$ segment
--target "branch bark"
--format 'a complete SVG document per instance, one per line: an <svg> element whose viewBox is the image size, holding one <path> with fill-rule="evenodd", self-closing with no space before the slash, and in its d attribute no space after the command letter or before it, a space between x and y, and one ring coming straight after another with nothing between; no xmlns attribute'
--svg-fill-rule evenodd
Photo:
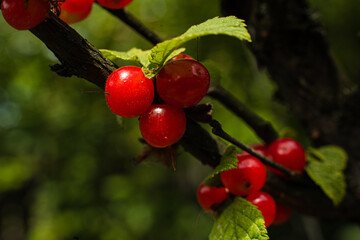
<svg viewBox="0 0 360 240"><path fill-rule="evenodd" d="M236 139L231 136L223 130L221 125L218 121L214 120L209 124L212 126L212 131L214 134L231 143L238 147L244 151L257 158L264 164L268 166L272 167L280 171L286 175L286 176L296 178L302 176L297 173L293 171L288 169L281 165L269 159L256 151L245 145L240 142Z"/></svg>
<svg viewBox="0 0 360 240"><path fill-rule="evenodd" d="M124 8L120 9L111 9L103 7L106 10L110 13L118 18L129 26L150 42L155 45L158 43L162 42L162 39L155 33L149 29L147 28L137 19L129 12Z"/></svg>
<svg viewBox="0 0 360 240"><path fill-rule="evenodd" d="M46 21L29 30L45 44L55 55L62 64L52 68L62 76L70 76L74 75L80 78L83 78L93 83L102 89L105 89L105 83L107 78L113 71L117 69L116 65L106 58L92 45L85 39L80 36L76 31L61 20L52 13L50 13Z"/></svg>
<svg viewBox="0 0 360 240"><path fill-rule="evenodd" d="M277 133L271 124L271 123L263 119L255 113L251 111L243 104L236 98L225 89L216 83L212 83L207 94L209 96L217 100L231 111L236 115L243 119L256 133L266 144L269 144L278 138L278 134Z"/></svg>

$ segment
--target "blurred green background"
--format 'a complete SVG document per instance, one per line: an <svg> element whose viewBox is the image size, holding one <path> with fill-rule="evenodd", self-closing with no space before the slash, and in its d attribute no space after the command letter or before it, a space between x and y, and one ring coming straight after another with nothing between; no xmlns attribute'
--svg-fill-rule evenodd
<svg viewBox="0 0 360 240"><path fill-rule="evenodd" d="M55 56L30 31L18 31L12 28L0 16L0 239L58 240L63 239L119 239L123 240L149 239L198 240L207 238L212 226L212 217L204 212L196 202L196 188L211 170L180 148L178 152L177 168L175 172L156 162L154 157L136 167L132 160L144 147L139 141L138 118L124 119L120 125L114 114L107 108L104 96L95 86L82 79L59 77L47 67L57 62ZM242 43L235 39L223 36L212 36L185 44L188 54L198 59L208 67L213 80L219 82L253 110L271 122L279 132L289 134L306 142L300 127L287 108L272 98L276 89L264 72L259 71L252 56ZM360 5L358 0L311 0L312 6L325 25L334 56L344 76L352 83L360 80ZM134 15L165 39L181 34L189 27L221 14L219 0L182 1L178 0L135 0L126 8ZM124 51L134 47L148 49L152 45L128 27L95 4L90 16L83 21L72 25L79 33L97 47ZM283 226L274 226L269 228L271 239L312 239L360 240L360 229L355 225L330 222L320 222L313 218L295 213L291 220ZM214 115L233 136L248 144L260 141L250 128L212 99L204 98L203 102L212 102L214 106Z"/></svg>

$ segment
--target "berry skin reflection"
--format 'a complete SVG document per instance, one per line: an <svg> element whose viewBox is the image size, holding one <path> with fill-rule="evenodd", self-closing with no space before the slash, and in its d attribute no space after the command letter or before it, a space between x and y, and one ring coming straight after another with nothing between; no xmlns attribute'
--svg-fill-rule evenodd
<svg viewBox="0 0 360 240"><path fill-rule="evenodd" d="M208 90L210 82L210 75L206 68L200 63L192 59L180 59L170 61L162 68L156 78L156 84L157 90L162 100L169 104L176 106L180 108L185 108L193 106L200 102L204 97Z"/></svg>
<svg viewBox="0 0 360 240"><path fill-rule="evenodd" d="M302 173L305 167L306 161L306 155L304 150L300 143L299 143L293 139L287 138L281 138L276 140L269 145L267 153L270 158L275 162L293 171L297 172ZM278 170L269 167L269 170L279 175L283 176L283 174Z"/></svg>
<svg viewBox="0 0 360 240"><path fill-rule="evenodd" d="M163 148L171 145L177 142L183 135L185 131L186 127L186 118L184 113L182 109L166 104L161 104L157 105L152 105L150 109L145 113L141 115L139 123L141 133L146 142L152 146L159 148Z"/></svg>
<svg viewBox="0 0 360 240"><path fill-rule="evenodd" d="M94 0L67 0L62 4L61 5L61 12L59 18L61 19L68 24L72 24L83 20L88 17L91 12L93 3L94 3Z"/></svg>
<svg viewBox="0 0 360 240"><path fill-rule="evenodd" d="M227 191L224 187L215 187L207 186L203 184L200 184L197 191L197 199L202 208L208 212L213 212L212 208L215 207L220 204L225 200L230 197Z"/></svg>
<svg viewBox="0 0 360 240"><path fill-rule="evenodd" d="M106 100L109 107L114 113L120 116L125 117L135 117L140 115L147 111L151 105L153 101L154 97L154 86L152 80L148 78L146 78L141 68L134 66L125 66L127 67L122 67L116 70L108 77L105 88Z"/></svg>
<svg viewBox="0 0 360 240"><path fill-rule="evenodd" d="M264 185L266 181L266 169L262 162L256 158L250 155L246 154L237 155L238 163L237 168L228 170L221 173L221 179L225 187L232 193L238 196L245 196L260 190Z"/></svg>
<svg viewBox="0 0 360 240"><path fill-rule="evenodd" d="M276 212L276 205L274 199L269 194L265 192L260 191L253 194L249 195L246 199L256 206L258 207L258 208L261 212L264 218L265 222L265 226L268 227L271 225L274 220Z"/></svg>

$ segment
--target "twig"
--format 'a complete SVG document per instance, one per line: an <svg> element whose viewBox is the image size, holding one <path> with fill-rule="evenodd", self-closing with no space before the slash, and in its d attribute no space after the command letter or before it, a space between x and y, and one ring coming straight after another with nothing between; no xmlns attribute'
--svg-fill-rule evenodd
<svg viewBox="0 0 360 240"><path fill-rule="evenodd" d="M209 126L212 126L212 133L224 139L238 147L247 152L251 155L259 159L264 164L274 168L289 176L294 177L298 175L300 175L299 174L286 168L281 165L280 165L255 151L251 148L243 144L236 139L231 136L223 130L221 125L218 121L214 120L213 119Z"/></svg>
<svg viewBox="0 0 360 240"><path fill-rule="evenodd" d="M57 17L54 13L50 12L48 18L42 23L35 27L30 29L31 32L43 42L45 43L48 48L52 51L62 64L62 68L58 66L52 70L60 71L66 75L69 76L73 74L79 77L87 80L104 89L107 77L117 68L117 66L101 54L98 49L97 49L85 39L81 36L72 28Z"/></svg>
<svg viewBox="0 0 360 240"><path fill-rule="evenodd" d="M212 83L208 91L207 95L219 101L227 108L235 114L244 120L256 133L266 144L269 144L278 138L278 134L277 133L271 124L271 123L265 120L255 113L251 111L235 97L229 92L218 84Z"/></svg>
<svg viewBox="0 0 360 240"><path fill-rule="evenodd" d="M216 141L208 131L201 127L198 123L191 119L192 118L187 117L187 121L186 130L184 136L181 138L180 143L183 146L184 150L190 153L204 164L208 165L214 168L218 165L221 159L221 154L222 150L225 146L222 145L220 141Z"/></svg>
<svg viewBox="0 0 360 240"><path fill-rule="evenodd" d="M103 7L106 10L121 20L132 28L142 36L149 41L154 45L163 41L159 36L148 28L141 22L125 9L124 8L120 9L111 9Z"/></svg>

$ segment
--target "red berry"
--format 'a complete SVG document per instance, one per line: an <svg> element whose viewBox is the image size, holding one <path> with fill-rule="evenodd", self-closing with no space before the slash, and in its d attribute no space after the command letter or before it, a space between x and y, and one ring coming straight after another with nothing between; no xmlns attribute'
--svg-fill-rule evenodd
<svg viewBox="0 0 360 240"><path fill-rule="evenodd" d="M267 146L262 144L254 144L249 146L251 147L251 148L262 155L267 156ZM244 151L242 154L248 155L250 154Z"/></svg>
<svg viewBox="0 0 360 240"><path fill-rule="evenodd" d="M178 60L170 61L162 68L157 76L156 84L158 92L162 100L169 104L182 108L190 107L195 105L206 95L210 82L210 77L206 68L200 63L191 59L180 59Z"/></svg>
<svg viewBox="0 0 360 240"><path fill-rule="evenodd" d="M212 207L216 207L216 205L220 204L229 197L229 195L224 187L215 187L207 186L203 184L201 184L198 189L197 192L197 199L199 203L206 211L211 212L212 212Z"/></svg>
<svg viewBox="0 0 360 240"><path fill-rule="evenodd" d="M151 105L154 98L154 88L152 80L148 78L146 78L140 67L132 66L125 66L127 67L122 67L116 70L108 77L105 88L106 98L107 103L110 109L116 114L125 117L135 117L140 115L147 111Z"/></svg>
<svg viewBox="0 0 360 240"><path fill-rule="evenodd" d="M288 138L281 138L271 143L268 149L268 153L269 157L273 159L274 162L278 163L291 170L298 172L302 172L305 168L306 158L305 152L302 146L296 141L292 139ZM284 175L281 172L272 168L269 168L271 171L280 175Z"/></svg>
<svg viewBox="0 0 360 240"><path fill-rule="evenodd" d="M67 0L61 5L61 9L64 10L65 10L70 13L79 14L86 12L89 10L94 2L94 0Z"/></svg>
<svg viewBox="0 0 360 240"><path fill-rule="evenodd" d="M122 8L126 6L132 2L132 0L97 0L98 3L102 6L108 8L114 9L118 9Z"/></svg>
<svg viewBox="0 0 360 240"><path fill-rule="evenodd" d="M276 211L276 205L274 200L269 194L265 192L260 191L252 194L247 197L246 199L256 206L257 206L260 211L261 211L265 221L265 226L268 227L273 221L275 217Z"/></svg>
<svg viewBox="0 0 360 240"><path fill-rule="evenodd" d="M7 23L13 27L19 30L26 30L36 26L44 21L50 11L50 5L48 0L2 0L1 7L2 14Z"/></svg>
<svg viewBox="0 0 360 240"><path fill-rule="evenodd" d="M188 59L193 59L193 58L186 54L182 53L179 54L170 60Z"/></svg>
<svg viewBox="0 0 360 240"><path fill-rule="evenodd" d="M83 20L88 17L92 9L92 5L90 5L90 6L88 9L81 13L73 13L66 10L61 7L61 12L59 18L61 19L68 24L72 24Z"/></svg>
<svg viewBox="0 0 360 240"><path fill-rule="evenodd" d="M273 222L273 224L274 224L278 225L283 223L287 221L290 217L292 213L292 209L289 208L285 206L278 204L276 204L276 211L275 218Z"/></svg>
<svg viewBox="0 0 360 240"><path fill-rule="evenodd" d="M264 165L256 158L250 155L244 155L240 154L242 155L237 155L238 161L237 168L228 170L221 173L221 178L224 185L230 192L236 195L241 196L245 196L257 191L261 189L264 185L266 181L266 169Z"/></svg>
<svg viewBox="0 0 360 240"><path fill-rule="evenodd" d="M177 108L171 105L163 104L158 105L152 105L148 110L148 111L141 115L139 124L141 133L146 142L150 145L159 148L163 148L175 143L182 137L185 131L186 127L186 118L184 113L182 109Z"/></svg>

